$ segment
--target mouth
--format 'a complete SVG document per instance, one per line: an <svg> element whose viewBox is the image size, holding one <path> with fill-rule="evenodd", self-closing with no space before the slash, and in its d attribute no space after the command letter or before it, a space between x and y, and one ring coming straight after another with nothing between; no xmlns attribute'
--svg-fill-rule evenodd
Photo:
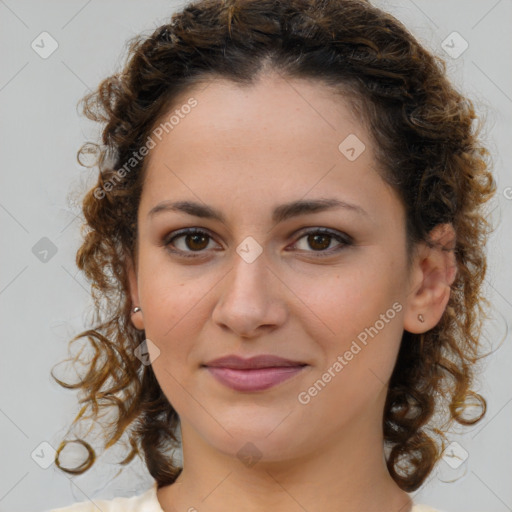
<svg viewBox="0 0 512 512"><path fill-rule="evenodd" d="M233 355L211 361L203 365L217 381L234 390L239 391L263 391L291 378L301 372L309 365L305 363L270 355L261 355L246 359Z"/></svg>

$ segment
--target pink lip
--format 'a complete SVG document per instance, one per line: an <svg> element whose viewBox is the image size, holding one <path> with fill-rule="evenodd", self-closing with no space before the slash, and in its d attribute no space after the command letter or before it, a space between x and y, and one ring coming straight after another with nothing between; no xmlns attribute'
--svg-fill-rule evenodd
<svg viewBox="0 0 512 512"><path fill-rule="evenodd" d="M267 389L276 385L292 377L301 371L307 364L269 355L262 355L246 359L233 355L214 360L205 364L210 373L220 382L234 390L241 391L259 391Z"/></svg>

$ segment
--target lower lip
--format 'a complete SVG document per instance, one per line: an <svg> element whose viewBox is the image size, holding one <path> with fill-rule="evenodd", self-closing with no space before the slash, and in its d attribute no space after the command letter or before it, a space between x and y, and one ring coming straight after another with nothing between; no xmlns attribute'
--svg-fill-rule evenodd
<svg viewBox="0 0 512 512"><path fill-rule="evenodd" d="M293 366L289 367L278 367L254 369L247 369L243 370L220 367L207 367L211 374L220 382L228 387L237 391L261 391L272 387L294 376L304 369L306 366Z"/></svg>

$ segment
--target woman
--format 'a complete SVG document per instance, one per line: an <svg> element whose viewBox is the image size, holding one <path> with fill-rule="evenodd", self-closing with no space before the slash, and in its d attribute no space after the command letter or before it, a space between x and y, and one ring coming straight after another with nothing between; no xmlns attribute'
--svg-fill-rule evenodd
<svg viewBox="0 0 512 512"><path fill-rule="evenodd" d="M83 208L88 228L76 262L92 282L99 323L74 339L87 338L96 352L85 376L76 384L57 382L83 392L85 404L75 423L90 405L94 418L111 405L119 414L106 433L106 449L128 434L131 448L123 465L141 453L156 484L140 497L76 504L58 511L126 510L185 511L195 510L420 512L433 509L413 502L408 493L420 488L445 449L443 434L453 422L473 426L485 413L485 399L471 390L484 302L480 289L486 270L484 243L489 231L482 207L496 189L473 127L474 109L448 82L441 61L426 51L396 19L361 0L201 1L190 4L149 37L134 40L125 69L102 82L97 91L85 98L85 114L105 124L98 182L84 197ZM56 455L57 465L69 473L83 473L94 463L95 453L82 439L91 456L80 468L62 468ZM180 443L184 452L182 468L171 457Z"/></svg>

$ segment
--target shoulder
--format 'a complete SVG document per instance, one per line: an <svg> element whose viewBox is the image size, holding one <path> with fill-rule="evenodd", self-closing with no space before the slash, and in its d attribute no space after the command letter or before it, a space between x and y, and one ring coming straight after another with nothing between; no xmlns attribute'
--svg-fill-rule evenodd
<svg viewBox="0 0 512 512"><path fill-rule="evenodd" d="M109 500L89 500L75 503L71 505L59 508L55 508L45 512L97 512L99 508L103 512L163 512L161 508L156 495L157 486L156 481L150 489L139 495L130 497L119 497Z"/></svg>
<svg viewBox="0 0 512 512"><path fill-rule="evenodd" d="M446 512L444 511L439 509L435 509L427 505L421 504L414 504L411 510L411 512Z"/></svg>
<svg viewBox="0 0 512 512"><path fill-rule="evenodd" d="M156 495L157 486L156 481L150 489L139 495L130 497L119 497L109 500L91 500L79 502L64 507L52 509L44 512L97 512L99 508L103 512L163 512ZM414 504L410 512L446 512L423 504Z"/></svg>

